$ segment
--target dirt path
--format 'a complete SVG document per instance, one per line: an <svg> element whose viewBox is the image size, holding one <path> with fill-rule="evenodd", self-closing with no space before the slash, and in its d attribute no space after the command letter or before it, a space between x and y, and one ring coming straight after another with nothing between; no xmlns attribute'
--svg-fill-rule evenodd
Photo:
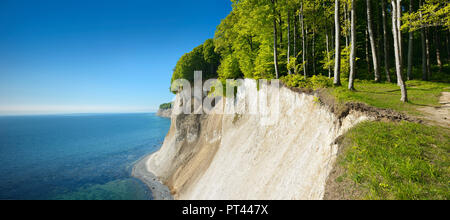
<svg viewBox="0 0 450 220"><path fill-rule="evenodd" d="M439 103L442 105L439 107L428 107L420 108L419 110L425 113L424 119L434 124L443 126L450 127L450 92L443 92L441 97L440 98Z"/></svg>

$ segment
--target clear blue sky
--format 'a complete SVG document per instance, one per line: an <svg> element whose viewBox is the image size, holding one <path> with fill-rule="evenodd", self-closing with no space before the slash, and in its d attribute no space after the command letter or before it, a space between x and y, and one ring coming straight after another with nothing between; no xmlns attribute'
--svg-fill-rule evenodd
<svg viewBox="0 0 450 220"><path fill-rule="evenodd" d="M168 1L136 0L0 0L0 114L9 114L91 112L130 112L154 110L163 102L171 101L173 96L169 91L171 73L178 59L184 54L213 36L216 27L231 10L231 2L227 0L174 0Z"/></svg>

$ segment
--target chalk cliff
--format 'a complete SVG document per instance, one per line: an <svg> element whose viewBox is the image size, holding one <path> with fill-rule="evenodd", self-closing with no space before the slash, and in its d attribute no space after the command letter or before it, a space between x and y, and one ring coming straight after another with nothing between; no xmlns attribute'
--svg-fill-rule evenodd
<svg viewBox="0 0 450 220"><path fill-rule="evenodd" d="M172 109L170 108L168 109L159 109L156 114L158 116L167 118L171 118L172 113Z"/></svg>
<svg viewBox="0 0 450 220"><path fill-rule="evenodd" d="M200 115L190 114L175 114L175 109L181 107L181 98L177 96L174 106L174 113L171 118L172 124L161 149L146 160L146 168L168 186L175 199L323 199L327 177L332 169L338 150L336 140L350 128L359 122L372 119L367 114L351 109L343 115L334 114L329 106L320 102L314 94L295 92L283 86L280 90L268 85L266 89L249 89L246 94L237 93L237 99L234 104L238 108L246 108L254 101L254 97L262 97L269 103L273 103L279 90L280 106L269 105L268 114L204 114ZM255 81L245 80L245 88L256 88ZM227 100L222 100L216 104L215 108L221 107ZM280 114L274 114L279 110Z"/></svg>

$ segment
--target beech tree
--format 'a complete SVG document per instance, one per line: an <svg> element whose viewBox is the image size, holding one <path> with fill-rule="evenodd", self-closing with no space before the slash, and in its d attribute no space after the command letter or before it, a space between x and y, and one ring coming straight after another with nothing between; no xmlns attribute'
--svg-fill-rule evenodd
<svg viewBox="0 0 450 220"><path fill-rule="evenodd" d="M402 76L401 53L401 49L400 45L401 43L400 24L399 18L401 17L401 9L400 4L401 6L401 0L393 0L391 1L392 7L392 21L394 44L395 61L396 65L396 72L398 85L400 86L401 92L401 101L403 102L407 102L408 100L406 86L403 80Z"/></svg>
<svg viewBox="0 0 450 220"><path fill-rule="evenodd" d="M340 17L339 10L340 4L339 0L335 0L335 48L335 54L336 52L335 59L334 79L334 84L338 86L341 85L340 77L341 57L340 38Z"/></svg>
<svg viewBox="0 0 450 220"><path fill-rule="evenodd" d="M303 0L302 0L300 4L300 15L299 13L301 26L302 38L302 61L304 77L305 78L307 77L306 68L306 64L307 62L305 56L306 58L306 40L304 22L305 24L304 19Z"/></svg>
<svg viewBox="0 0 450 220"><path fill-rule="evenodd" d="M350 56L350 67L349 82L348 89L350 90L354 90L354 86L355 68L355 63L356 57L355 59L356 47L356 19L355 0L352 0L351 3L351 40L350 47L351 45Z"/></svg>
<svg viewBox="0 0 450 220"><path fill-rule="evenodd" d="M274 46L273 44L274 52L274 65L276 77L277 79L279 78L278 65L278 59L277 42L277 28L276 13L277 15L276 8L276 0L272 0L273 16L273 30Z"/></svg>
<svg viewBox="0 0 450 220"><path fill-rule="evenodd" d="M372 28L372 11L371 2L370 0L366 0L367 8L367 20L368 32L372 54L373 65L375 77L375 81L378 82L381 80L380 77L379 69L376 50L376 44L373 31Z"/></svg>
<svg viewBox="0 0 450 220"><path fill-rule="evenodd" d="M445 62L449 60L450 8L448 1L430 0L407 1L395 0L268 0L232 0L232 11L218 26L213 40L209 40L203 45L184 55L177 64L174 73L174 78L184 77L191 79L194 70L202 70L209 75L203 78L215 76L222 80L232 78L274 79L288 76L307 81L310 77L325 76L333 78L333 85L341 86L341 79L348 79L348 89L353 90L357 87L357 79L371 79L375 81L397 81L401 91L401 100L406 102L408 98L405 80L414 78L414 66L422 70L422 77L415 75L415 79L431 80L435 75L431 72L433 64L446 69ZM413 56L417 52L421 51L423 56ZM394 67L395 74L391 74L390 66ZM403 37L407 38L407 43L403 44ZM406 46L408 50L403 52L402 46ZM368 17L359 19L362 15ZM403 69L403 64L408 67Z"/></svg>
<svg viewBox="0 0 450 220"><path fill-rule="evenodd" d="M391 81L389 66L389 60L388 45L387 40L388 42L387 36L388 38L387 31L388 33L386 22L386 2L385 0L381 0L382 19L383 27L383 40L384 58L384 67L385 69L386 79L388 82L392 82Z"/></svg>
<svg viewBox="0 0 450 220"><path fill-rule="evenodd" d="M408 58L407 63L408 61L407 68L407 80L411 80L412 78L412 67L413 49L413 40L414 42L413 36L413 32L411 31L409 32L408 45ZM409 0L409 13L412 13L412 10L413 0Z"/></svg>

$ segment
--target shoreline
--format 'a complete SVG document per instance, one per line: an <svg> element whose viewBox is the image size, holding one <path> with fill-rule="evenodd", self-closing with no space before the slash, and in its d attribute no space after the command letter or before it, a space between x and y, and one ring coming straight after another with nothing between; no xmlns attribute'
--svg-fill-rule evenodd
<svg viewBox="0 0 450 220"><path fill-rule="evenodd" d="M152 199L155 200L174 200L172 196L168 187L159 181L159 180L153 173L149 172L146 168L146 162L153 153L150 153L139 160L133 165L131 176L138 179L147 185L152 194Z"/></svg>

